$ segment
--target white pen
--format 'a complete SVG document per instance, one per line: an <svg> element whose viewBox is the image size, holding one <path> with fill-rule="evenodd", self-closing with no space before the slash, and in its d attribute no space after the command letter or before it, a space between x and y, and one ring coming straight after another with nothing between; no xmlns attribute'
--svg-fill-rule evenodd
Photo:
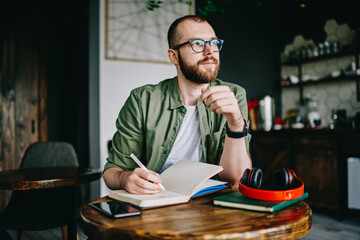
<svg viewBox="0 0 360 240"><path fill-rule="evenodd" d="M136 156L132 153L131 152L130 156L137 164L138 166L148 172L149 172L149 171ZM163 185L161 184L158 185L162 188L162 190L166 191Z"/></svg>

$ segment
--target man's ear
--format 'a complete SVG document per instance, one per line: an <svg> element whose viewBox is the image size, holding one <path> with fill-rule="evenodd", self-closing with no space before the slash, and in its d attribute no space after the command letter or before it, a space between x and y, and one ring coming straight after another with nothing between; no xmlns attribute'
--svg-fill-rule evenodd
<svg viewBox="0 0 360 240"><path fill-rule="evenodd" d="M176 65L179 63L178 58L178 53L177 51L172 49L168 49L168 56L171 62Z"/></svg>

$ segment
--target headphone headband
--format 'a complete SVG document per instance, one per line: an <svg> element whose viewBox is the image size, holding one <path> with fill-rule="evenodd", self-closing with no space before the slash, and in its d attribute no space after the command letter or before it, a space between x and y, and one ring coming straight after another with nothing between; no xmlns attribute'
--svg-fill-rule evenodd
<svg viewBox="0 0 360 240"><path fill-rule="evenodd" d="M284 201L294 199L301 197L304 193L304 185L303 181L298 178L293 170L289 170L294 174L295 179L291 179L298 182L300 186L296 186L295 188L284 190L267 190L252 188L245 185L240 180L244 177L245 171L242 177L239 181L239 191L244 195L255 199L271 201Z"/></svg>

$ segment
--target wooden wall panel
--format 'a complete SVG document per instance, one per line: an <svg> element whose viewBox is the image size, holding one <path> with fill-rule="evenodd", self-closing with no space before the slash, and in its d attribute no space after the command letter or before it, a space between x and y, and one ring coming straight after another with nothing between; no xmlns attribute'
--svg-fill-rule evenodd
<svg viewBox="0 0 360 240"><path fill-rule="evenodd" d="M1 170L14 169L16 164L15 160L15 132L14 134L15 124L14 114L15 110L14 108L15 94L14 84L15 78L15 38L10 36L2 37L2 43L1 48L2 48L1 75L1 96L0 119L1 137L0 141L1 143L0 154ZM12 191L0 191L0 210L6 206L9 199L11 195Z"/></svg>
<svg viewBox="0 0 360 240"><path fill-rule="evenodd" d="M1 132L1 154L2 170L12 169L15 168L15 161L10 161L7 159L14 159L15 153L15 135L14 131L15 127L15 118L14 120L15 105L14 100L15 102L15 37L7 37L3 39L2 46L3 51L2 70L2 79L1 86L2 90L1 95L1 124L2 131Z"/></svg>
<svg viewBox="0 0 360 240"><path fill-rule="evenodd" d="M39 81L39 116L38 123L39 121L38 127L39 141L47 141L48 139L48 122L47 99L47 64L46 66L47 60L47 41L45 37L41 37L41 39L39 39L39 67L38 65L39 73L39 77L38 75Z"/></svg>
<svg viewBox="0 0 360 240"><path fill-rule="evenodd" d="M16 92L15 93L16 100L15 104L16 108L15 117L16 125L15 132L16 136L15 159L15 165L17 169L20 166L21 160L27 147L30 143L38 141L38 109L38 92L39 78L38 73L39 63L38 43L37 38L29 34L25 34L18 38L17 48L16 51L17 55L16 68L22 71L17 71L15 85Z"/></svg>
<svg viewBox="0 0 360 240"><path fill-rule="evenodd" d="M46 39L38 34L26 33L1 33L0 38L1 57L0 66L0 86L1 92L0 101L1 105L0 110L0 171L19 168L25 151L30 144L34 142L47 140L46 85ZM0 191L0 210L5 207L11 195L11 191Z"/></svg>

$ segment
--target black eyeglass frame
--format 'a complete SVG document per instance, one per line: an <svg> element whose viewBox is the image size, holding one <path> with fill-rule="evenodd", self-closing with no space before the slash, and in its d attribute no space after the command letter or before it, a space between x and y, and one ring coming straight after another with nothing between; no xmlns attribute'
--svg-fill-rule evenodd
<svg viewBox="0 0 360 240"><path fill-rule="evenodd" d="M207 43L210 45L211 48L210 42L216 40L220 42L220 46L218 51L212 50L215 52L219 52L222 48L224 41L224 40L216 38L208 41L207 41L200 39L193 39L183 43L177 45L172 48L174 50L178 49L183 46L187 44L190 44L191 47L193 51L197 53L201 53L201 52L205 51ZM193 48L192 42L200 40L204 42L205 43L202 51L195 51ZM218 43L217 45L219 45Z"/></svg>

